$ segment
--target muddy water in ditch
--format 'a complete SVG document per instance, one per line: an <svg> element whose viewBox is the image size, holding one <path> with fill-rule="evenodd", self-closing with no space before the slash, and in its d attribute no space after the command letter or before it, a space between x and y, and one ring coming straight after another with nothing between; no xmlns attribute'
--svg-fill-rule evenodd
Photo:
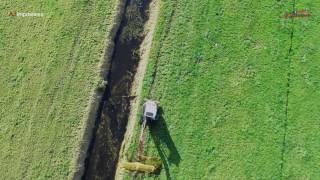
<svg viewBox="0 0 320 180"><path fill-rule="evenodd" d="M139 47L143 39L143 27L148 18L148 9L150 0L127 0L125 9L121 24L115 39L115 48L108 77L108 84L102 101L99 110L92 141L90 145L87 159L85 165L85 173L82 179L90 180L93 179L114 179L119 151L125 134L129 111L130 101L133 97L129 97L131 85L135 74L139 59L138 53Z"/></svg>

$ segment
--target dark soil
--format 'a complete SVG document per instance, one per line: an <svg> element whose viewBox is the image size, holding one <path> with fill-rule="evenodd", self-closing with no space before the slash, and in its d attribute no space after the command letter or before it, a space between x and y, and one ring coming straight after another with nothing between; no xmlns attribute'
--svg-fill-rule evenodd
<svg viewBox="0 0 320 180"><path fill-rule="evenodd" d="M112 59L108 77L106 77L108 84L98 111L98 115L96 119L95 127L93 137L88 152L88 156L85 163L85 172L82 179L107 179L105 180L114 179L116 167L118 160L119 151L123 140L126 129L130 107L130 100L135 97L130 97L130 89L139 60L138 51L143 39L143 27L148 18L148 9L150 0L127 0L125 12L123 16L122 21L115 40L115 48Z"/></svg>

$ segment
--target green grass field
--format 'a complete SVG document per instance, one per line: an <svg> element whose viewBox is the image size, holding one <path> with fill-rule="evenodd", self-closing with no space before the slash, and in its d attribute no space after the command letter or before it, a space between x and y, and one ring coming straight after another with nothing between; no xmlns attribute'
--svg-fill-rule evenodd
<svg viewBox="0 0 320 180"><path fill-rule="evenodd" d="M310 10L311 16L308 20L298 19L294 21L293 45L291 70L292 75L289 99L287 129L286 146L284 159L285 163L284 168L284 176L288 179L320 179L320 151L319 153L320 145L320 133L319 129L320 125L320 81L319 83L320 75L320 43L320 38L317 34L320 27L320 3L310 0L304 1L300 0L296 2L296 9L302 9L306 8Z"/></svg>
<svg viewBox="0 0 320 180"><path fill-rule="evenodd" d="M205 0L196 1L184 0L162 0L160 16L145 80L143 96L158 100L162 109L160 121L150 131L146 149L146 155L162 158L163 168L160 175L143 176L147 179L307 179L320 179L320 130L320 98L319 94L320 50L318 31L320 27L320 3L309 0L304 1L300 0L295 1ZM282 17L287 13L291 12L295 9L307 9L312 15L307 18L286 19ZM135 155L139 129L137 124L135 137L127 155L131 160ZM132 179L131 174L126 174L125 179ZM142 177L138 175L134 179Z"/></svg>
<svg viewBox="0 0 320 180"><path fill-rule="evenodd" d="M72 163L79 141L81 124L85 119L87 106L92 92L99 82L98 66L103 54L107 33L111 28L113 18L115 14L116 0L68 1L59 0L53 1L39 1L33 0L27 1L17 0L13 1L3 0L0 3L0 85L0 173L2 178L9 179L66 179L72 171ZM12 17L8 15L10 11L44 13L44 17Z"/></svg>

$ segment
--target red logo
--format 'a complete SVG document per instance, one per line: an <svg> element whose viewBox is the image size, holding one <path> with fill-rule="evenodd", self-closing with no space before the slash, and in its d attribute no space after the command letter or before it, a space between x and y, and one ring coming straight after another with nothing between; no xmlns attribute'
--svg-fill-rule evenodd
<svg viewBox="0 0 320 180"><path fill-rule="evenodd" d="M299 11L295 11L292 13L287 13L284 17L285 19L292 18L296 18L309 17L310 15L310 13L308 11L304 10L297 10Z"/></svg>

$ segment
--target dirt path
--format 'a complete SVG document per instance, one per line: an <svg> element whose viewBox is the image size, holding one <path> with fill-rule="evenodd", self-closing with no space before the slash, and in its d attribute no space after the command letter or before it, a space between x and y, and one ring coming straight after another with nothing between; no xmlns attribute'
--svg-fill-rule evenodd
<svg viewBox="0 0 320 180"><path fill-rule="evenodd" d="M136 74L132 85L131 92L131 96L136 96L136 98L131 102L130 106L131 108L127 126L126 134L125 134L119 154L119 159L118 166L116 171L115 180L119 180L123 179L123 170L121 167L122 162L126 161L125 153L127 151L133 135L135 124L137 120L136 118L139 108L140 101L143 82L144 77L147 67L150 51L158 17L160 8L160 0L153 0L150 4L150 12L149 18L145 25L144 29L145 37L140 47L140 59Z"/></svg>

